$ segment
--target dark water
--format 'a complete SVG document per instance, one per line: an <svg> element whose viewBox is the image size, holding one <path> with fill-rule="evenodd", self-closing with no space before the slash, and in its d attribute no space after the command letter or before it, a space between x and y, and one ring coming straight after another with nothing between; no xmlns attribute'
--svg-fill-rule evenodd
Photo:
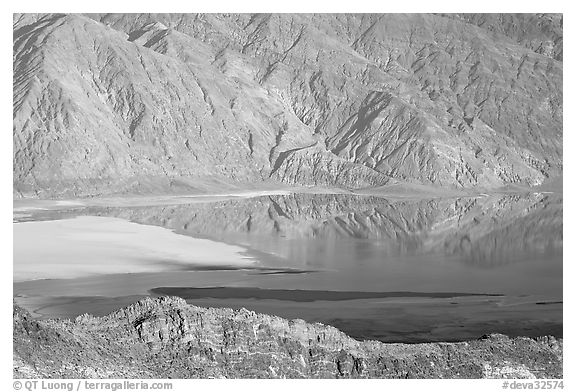
<svg viewBox="0 0 576 392"><path fill-rule="evenodd" d="M168 206L103 208L97 207L55 212L36 212L25 219L57 219L83 215L119 217L141 224L162 226L183 235L206 238L244 246L260 260L259 266L248 270L182 270L150 275L142 274L64 280L16 283L14 287L19 302L45 316L73 316L86 312L103 314L142 295L178 295L200 306L244 307L261 312L333 325L357 338L407 342L428 341L449 341L475 338L487 333L532 336L550 334L562 337L562 196L553 194L533 194L444 199L389 199L371 196L294 194Z"/></svg>

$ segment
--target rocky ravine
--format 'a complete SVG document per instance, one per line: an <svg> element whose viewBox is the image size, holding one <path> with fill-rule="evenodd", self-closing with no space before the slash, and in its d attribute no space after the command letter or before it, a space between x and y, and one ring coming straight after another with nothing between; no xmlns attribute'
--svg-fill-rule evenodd
<svg viewBox="0 0 576 392"><path fill-rule="evenodd" d="M468 342L406 345L354 340L332 327L319 324L308 324L301 320L288 320L244 310L206 309L186 304L184 300L172 296L146 299L101 318L84 315L74 320L33 320L26 311L14 305L14 378L193 378L223 377L230 378L411 378L562 378L562 341L549 336L537 339L521 338L512 339L501 335L492 335Z"/></svg>
<svg viewBox="0 0 576 392"><path fill-rule="evenodd" d="M360 188L398 183L421 184L449 188L493 188L512 183L530 186L562 174L562 40L563 15L529 14L492 15L372 14L267 15L263 14L142 14L45 15L15 14L13 21L13 128L14 196L19 197L81 196L133 192L181 192L210 183L242 186L264 182Z"/></svg>

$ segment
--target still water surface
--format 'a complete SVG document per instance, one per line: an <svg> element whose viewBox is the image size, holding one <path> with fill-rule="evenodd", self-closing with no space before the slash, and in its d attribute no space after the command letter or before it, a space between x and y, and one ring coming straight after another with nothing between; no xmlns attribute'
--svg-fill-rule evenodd
<svg viewBox="0 0 576 392"><path fill-rule="evenodd" d="M68 209L19 211L14 226L56 220L68 221L84 217L113 218L117 221L168 229L177 237L184 236L214 241L243 249L242 257L252 262L245 264L219 259L217 249L208 263L195 263L194 247L175 250L174 240L158 244L166 251L145 255L134 251L152 269L130 273L99 273L31 280L16 279L14 290L17 301L40 317L73 317L82 313L104 314L146 295L178 295L199 306L245 307L260 312L330 324L357 338L407 342L460 340L476 338L488 333L531 336L550 334L562 337L562 198L560 194L529 194L437 199L389 199L373 196L314 194L275 195L159 206L85 207ZM15 229L15 278L24 262L18 250L23 247ZM108 248L111 255L120 255L120 245L109 239L98 244ZM43 264L42 257L28 255L27 263ZM98 235L78 236L78 226L69 226L76 227L74 235L86 242ZM144 235L132 233L134 238L149 242ZM66 258L66 249L58 249Z"/></svg>

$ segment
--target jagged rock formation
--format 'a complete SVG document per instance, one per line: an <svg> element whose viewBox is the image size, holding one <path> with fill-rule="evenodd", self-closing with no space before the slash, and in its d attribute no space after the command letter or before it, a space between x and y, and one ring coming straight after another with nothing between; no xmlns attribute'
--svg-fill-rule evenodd
<svg viewBox="0 0 576 392"><path fill-rule="evenodd" d="M509 183L535 185L562 173L562 15L332 15L218 15L134 15L15 15L13 24L14 196L93 195L132 192L174 192L211 182L238 185L263 182L360 188L396 183L410 183L459 188L495 188Z"/></svg>
<svg viewBox="0 0 576 392"><path fill-rule="evenodd" d="M563 342L552 337L511 339L502 335L493 335L469 342L406 345L354 340L332 327L319 324L308 324L301 320L288 320L244 310L208 309L187 305L184 300L172 297L146 299L104 317L80 316L75 320L33 320L26 311L14 305L14 378L202 378L215 377L238 378L525 378L562 378Z"/></svg>

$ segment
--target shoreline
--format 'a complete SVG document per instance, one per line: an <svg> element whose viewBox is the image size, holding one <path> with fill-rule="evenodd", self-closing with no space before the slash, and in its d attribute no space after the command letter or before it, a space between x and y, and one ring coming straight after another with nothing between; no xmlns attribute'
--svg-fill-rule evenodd
<svg viewBox="0 0 576 392"><path fill-rule="evenodd" d="M259 266L260 260L250 254L250 250L239 246L226 244L211 240L180 235L171 230L156 226L139 224L118 218L87 216L80 216L75 218L50 221L37 221L13 223L14 237L14 270L13 281L17 282L41 279L79 278L94 275L126 273L157 272L207 266L234 267L250 267ZM34 243L35 247L30 247L29 243Z"/></svg>
<svg viewBox="0 0 576 392"><path fill-rule="evenodd" d="M14 297L14 303L29 311L35 319L49 320L58 318L72 320L86 313L99 317L103 317L144 298L157 298L172 295L192 305L208 308L230 308L238 310L244 308L266 315L292 319L302 319L312 323L316 322L337 327L348 335L360 340L376 340L389 343L461 342L487 334L499 333L512 337L535 337L549 335L559 338L563 337L562 302L552 302L541 305L538 298L513 305L505 305L511 298L470 295L458 296L458 293L439 293L435 298L433 293L371 293L312 292L300 293L308 298L291 298L295 295L288 290L261 290L253 288L228 287L219 289L197 288L168 290L161 288L150 288L147 293L109 296L91 294L71 296L38 296L20 293ZM248 294L243 299L241 295L230 296L239 290Z"/></svg>
<svg viewBox="0 0 576 392"><path fill-rule="evenodd" d="M229 309L236 310L247 309L266 316L284 318L289 320L302 319L308 323L318 323L337 328L352 338L361 341L379 341L383 343L400 344L453 343L460 343L470 341L485 335L500 334L513 338L529 338L533 339L544 336L552 336L557 339L563 339L563 333L544 332L540 333L522 334L520 326L517 333L503 333L488 329L474 333L468 333L466 338L458 337L458 335L446 334L444 338L435 337L423 338L411 338L409 331L399 335L389 334L389 336L405 337L397 339L377 338L360 330L368 323L379 325L378 320L367 320L362 318L355 320L361 328L353 328L353 320L333 320L340 322L314 321L308 320L300 314L296 314L291 317L284 317L275 312L270 308L254 306L259 300L249 301L252 305L237 301L233 299L227 302L211 298L201 298L196 301L176 295L153 294L153 289L150 295L131 295L119 297L88 296L84 297L66 297L56 298L46 304L39 298L15 296L13 300L14 305L23 309L27 312L36 320L74 320L85 315L92 317L106 317L143 300L153 300L158 298L169 297L184 301L191 306L196 306L208 309ZM355 300L347 301L339 301L338 306L348 307L361 305L359 301ZM287 301L273 300L268 302L276 309L289 305ZM314 301L313 306L318 309L325 308L331 301ZM433 299L425 300L420 303L408 303L409 305L434 306ZM55 315L54 311L65 308L78 310L74 312ZM47 313L43 311L50 308L54 310ZM382 336L387 335L384 330ZM89 306L90 310L86 311Z"/></svg>
<svg viewBox="0 0 576 392"><path fill-rule="evenodd" d="M299 285L291 286L285 283L292 290L276 290L272 287L237 287L250 281L258 282L250 277L241 277L242 273L273 276L316 273L318 270L290 269L282 269L282 263L273 268L274 260L267 260L268 266L261 263L266 260L266 254L256 254L244 245L237 246L226 242L199 237L191 237L170 229L160 226L137 223L133 220L96 216L85 216L68 219L69 215L65 220L19 222L13 227L49 226L48 234L55 234L53 228L65 224L64 240L69 239L72 232L72 237L84 243L89 242L91 246L70 251L71 247L61 243L49 243L61 253L51 258L59 264L45 263L44 255L35 258L42 261L43 273L53 273L50 279L60 279L60 283L45 281L46 276L39 275L34 278L30 276L19 277L26 280L18 280L18 265L15 263L15 287L36 287L37 293L43 285L49 291L54 290L49 286L58 285L77 285L76 294L67 293L60 297L56 297L55 303L43 305L36 311L42 317L40 309L46 309L45 316L52 312L71 312L76 308L99 309L99 315L104 315L108 311L114 310L121 306L127 306L135 299L150 295L182 295L178 290L210 290L210 286L216 287L217 292L192 295L189 301L211 307L224 308L231 304L238 309L243 307L246 302L255 308L249 307L264 314L275 314L282 317L292 317L305 318L295 311L295 301L312 305L302 313L310 317L311 322L316 321L314 317L333 317L335 321L327 323L340 327L352 336L366 336L372 339L378 332L370 331L366 333L361 328L373 329L386 322L367 313L377 311L381 313L392 311L388 325L394 322L401 326L404 321L407 332L397 331L395 336L408 335L420 329L425 332L431 322L431 316L426 313L430 305L438 312L433 317L439 319L453 312L455 319L460 318L464 312L467 324L460 326L470 325L474 319L465 307L451 307L444 303L438 304L438 297L435 303L423 301L417 298L415 304L407 305L405 298L401 300L403 307L412 306L411 311L417 311L423 320L403 319L398 316L399 308L393 306L388 298L391 292L365 293L338 288L332 292L325 290L298 290ZM480 309L485 315L489 313L493 320L480 320L482 326L489 326L499 319L494 306L509 314L516 312L518 318L523 320L531 315L536 318L537 322L525 324L514 329L509 326L511 321L507 319L505 327L497 331L513 336L522 336L522 327L530 331L529 336L539 336L538 331L561 331L556 336L562 336L562 324L556 322L558 312L562 313L563 302L552 298L537 298L533 296L524 305L519 298L510 297L495 305L470 306L470 309ZM158 281L150 283L159 272L174 273L183 276L177 279L185 280L183 272L193 272L189 277L196 276L189 282L170 281L167 286ZM112 265L119 265L136 269L113 270L112 275L118 275L115 283L101 283L111 277L109 266L99 262L86 262L85 256L93 257L95 261L106 260ZM85 290L120 290L133 295L102 297L92 296ZM199 241L207 241L207 252L215 258L207 262L205 255L197 253ZM380 310L372 303L367 308L364 304L353 301L361 299L371 302L383 296L385 303ZM444 332L438 332L439 336L448 336L454 331L458 332L453 325L443 325ZM129 279L138 274L148 274L149 278L145 285L137 279L128 283ZM343 316L329 316L330 311L339 311L341 306L345 306L349 313ZM206 275L199 272L212 270L215 272L210 284L201 280ZM63 260L68 259L73 263L84 259L84 264L76 265L70 270L62 267L67 265ZM74 204L56 201L53 208L76 208ZM300 300L292 301L286 300L297 292L302 294ZM545 316L535 316L535 304L544 311ZM232 257L232 262L221 262L222 254ZM160 257L144 258L154 252L160 249ZM322 279L313 275L305 277L308 282ZM426 338L444 342L430 332ZM165 240L169 237L169 244L177 238L176 246L167 246ZM106 222L116 226L121 221L121 228L100 225ZM102 254L102 243L111 248ZM541 320L552 320L549 329ZM37 248L42 251L42 246L25 248L29 252ZM19 236L29 242L36 242L28 236ZM459 290L471 290L470 286L460 286ZM99 271L86 270L87 266L91 268L95 265ZM222 245L225 249L214 249L214 244ZM81 285L82 281L89 282L91 288ZM192 254L197 258L196 263L187 256ZM148 232L142 241L141 230ZM178 254L185 254L186 258L179 258ZM495 332L489 328L485 328L485 332ZM259 293L245 294L250 291L259 291ZM408 296L421 297L422 293ZM477 293L487 293L476 288ZM162 291L162 285L170 289ZM135 256L134 250L142 251ZM245 197L255 197L252 193ZM202 204L206 201L199 199ZM190 287L199 285L204 287ZM59 291L64 293L63 287ZM371 289L380 290L380 287ZM434 293L428 292L433 297ZM467 341L464 339L455 341Z"/></svg>
<svg viewBox="0 0 576 392"><path fill-rule="evenodd" d="M563 194L562 178L558 178L559 185L554 182L533 187L509 185L491 189L477 188L455 189L416 184L402 183L378 187L353 189L324 186L291 186L273 185L268 187L263 183L262 188L254 187L226 188L219 191L201 191L194 193L172 193L158 194L154 193L142 194L99 195L95 196L88 195L76 197L57 197L45 198L27 197L13 198L13 210L18 212L37 209L53 210L71 208L82 208L96 206L116 207L129 206L153 206L187 204L198 202L220 201L241 198L250 198L273 195L287 195L296 193L317 194L345 194L363 196L373 196L394 199L419 199L442 198L475 197L487 197L496 195L538 193L546 193Z"/></svg>

